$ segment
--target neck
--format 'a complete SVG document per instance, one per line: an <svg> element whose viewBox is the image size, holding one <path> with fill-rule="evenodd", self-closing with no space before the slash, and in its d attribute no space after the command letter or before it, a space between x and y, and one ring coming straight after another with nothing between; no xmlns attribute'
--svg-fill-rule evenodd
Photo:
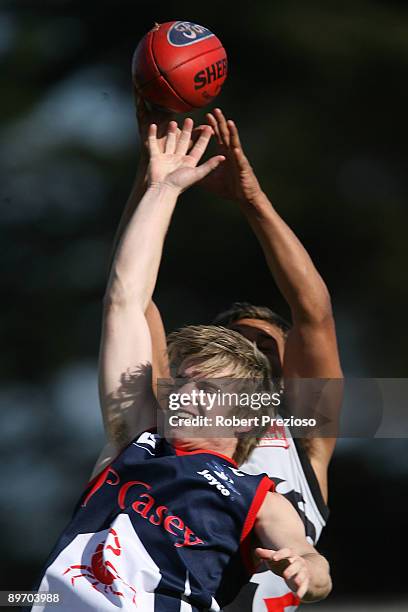
<svg viewBox="0 0 408 612"><path fill-rule="evenodd" d="M186 452L191 452L200 450L217 452L232 459L236 449L237 443L237 438L208 438L204 439L198 438L189 438L187 439L170 439L170 441L176 449Z"/></svg>

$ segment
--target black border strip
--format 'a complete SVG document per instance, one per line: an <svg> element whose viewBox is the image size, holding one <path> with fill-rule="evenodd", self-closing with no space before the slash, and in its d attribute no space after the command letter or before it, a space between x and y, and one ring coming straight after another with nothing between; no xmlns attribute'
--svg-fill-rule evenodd
<svg viewBox="0 0 408 612"><path fill-rule="evenodd" d="M300 439L292 438L296 448L302 467L310 488L312 495L320 513L325 521L327 522L330 514L329 508L323 498L319 484L316 475L304 448L303 447Z"/></svg>

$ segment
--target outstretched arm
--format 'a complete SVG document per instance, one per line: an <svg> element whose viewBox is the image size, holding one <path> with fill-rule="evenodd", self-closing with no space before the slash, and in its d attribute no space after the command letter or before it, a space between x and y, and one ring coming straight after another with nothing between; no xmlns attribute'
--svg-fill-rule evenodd
<svg viewBox="0 0 408 612"><path fill-rule="evenodd" d="M148 133L149 125L153 123L157 124L157 139L160 150L164 151L168 125L174 115L167 112L149 109L143 99L137 96L135 91L136 110L140 143L140 155L135 179L128 199L123 210L113 244L111 265L119 243L124 232L147 188L149 156L148 143ZM151 300L145 313L152 341L152 370L153 382L155 387L157 379L169 377L165 332L161 315L155 303Z"/></svg>
<svg viewBox="0 0 408 612"><path fill-rule="evenodd" d="M305 538L304 527L298 515L292 505L282 496L276 493L268 493L256 519L255 526L255 533L262 546L255 549L255 553L258 559L265 561L271 571L282 577L290 589L304 602L314 602L325 598L330 592L332 587L328 562Z"/></svg>
<svg viewBox="0 0 408 612"><path fill-rule="evenodd" d="M116 233L112 250L112 259L125 229L145 192L147 187L148 179L149 152L148 145L148 134L149 126L153 123L157 125L157 140L159 148L163 153L167 135L168 123L176 118L173 113L157 110L150 110L143 98L137 96L136 90L134 93L137 121L140 144L140 152L138 165L132 189L121 216Z"/></svg>
<svg viewBox="0 0 408 612"><path fill-rule="evenodd" d="M280 291L290 307L293 325L286 340L283 363L283 375L285 379L308 378L337 379L342 378L334 323L329 292L306 250L294 233L280 216L262 189L249 162L242 149L237 128L233 121L227 121L219 108L206 117L216 133L220 149L227 158L226 164L206 180L207 187L215 189L221 195L239 202L242 211L260 242L270 271ZM308 453L319 480L324 495L327 496L326 469L334 448L335 441L333 437L310 438ZM335 422L341 401L341 385L334 384L328 393L323 394L319 402L318 411L328 416L331 422ZM295 399L301 397L309 416L313 416L313 397L307 397L307 387L305 383ZM295 406L296 413L301 412L301 407Z"/></svg>
<svg viewBox="0 0 408 612"><path fill-rule="evenodd" d="M213 157L201 166L197 165L206 148L211 135L211 128L204 130L191 151L187 155L193 123L191 119L186 119L182 131L178 131L177 123L170 122L165 144L165 151L161 151L158 142L156 124L151 124L149 134L149 166L147 190L125 229L115 255L105 296L102 338L99 367L100 381L100 398L103 412L111 422L106 423L111 443L119 450L130 441L136 429L142 430L155 424L151 388L151 370L152 352L151 339L145 313L149 305L156 280L165 236L179 194L194 183L200 180L223 160L222 156ZM128 420L120 418L125 410L131 411L134 422L130 432Z"/></svg>
<svg viewBox="0 0 408 612"><path fill-rule="evenodd" d="M213 114L208 114L207 118L216 133L220 148L228 161L212 176L206 179L206 186L217 189L220 195L239 202L242 210L262 246L268 266L280 291L290 307L293 323L293 327L286 350L286 357L284 365L284 375L289 378L294 376L332 378L341 376L330 297L328 290L306 250L294 233L280 216L261 187L250 164L243 151L237 128L233 121L227 121L219 108ZM300 352L295 350L295 342Z"/></svg>
<svg viewBox="0 0 408 612"><path fill-rule="evenodd" d="M174 118L174 113L149 108L144 100L135 93L136 109L140 142L140 153L138 166L135 179L130 194L123 211L115 237L112 252L112 260L122 236L130 220L147 188L149 156L148 145L148 133L149 125L153 123L157 124L157 141L160 151L164 152L168 123ZM155 389L157 379L169 378L165 330L159 309L154 302L150 301L146 311L146 317L152 341L152 359L153 383ZM197 140L204 126L200 126L192 131L193 141ZM195 144L191 141L189 147Z"/></svg>

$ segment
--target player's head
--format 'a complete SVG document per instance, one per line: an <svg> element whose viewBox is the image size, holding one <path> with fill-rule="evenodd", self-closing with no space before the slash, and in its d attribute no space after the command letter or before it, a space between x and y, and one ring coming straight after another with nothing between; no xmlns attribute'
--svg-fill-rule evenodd
<svg viewBox="0 0 408 612"><path fill-rule="evenodd" d="M216 399L211 411L207 412L209 406L199 405L198 408L188 404L183 406L190 415L197 415L200 411L208 416L219 414L230 416L234 415L240 419L267 413L271 415L271 408L258 407L255 412L254 407L248 404L244 405L220 403L220 394L232 394L235 398L244 394L253 397L262 393L272 393L271 373L268 361L255 345L236 331L219 326L203 326L187 326L169 335L168 340L169 361L174 377L183 379L181 385L177 390L180 393L191 393L195 389L207 389ZM242 463L253 449L264 430L252 429L243 436L238 436L243 431L238 429L232 433L237 441L234 458L238 463ZM209 431L204 429L193 439L184 434L182 439L177 439L177 446L184 445L191 450L194 444L199 448L202 443L213 442L213 438L205 439ZM172 439L178 437L172 433Z"/></svg>
<svg viewBox="0 0 408 612"><path fill-rule="evenodd" d="M214 325L221 325L238 332L257 345L258 349L266 356L270 364L272 375L275 379L281 377L284 349L286 340L290 325L286 320L265 306L255 306L249 303L243 302L235 302L229 309L219 314L214 321Z"/></svg>

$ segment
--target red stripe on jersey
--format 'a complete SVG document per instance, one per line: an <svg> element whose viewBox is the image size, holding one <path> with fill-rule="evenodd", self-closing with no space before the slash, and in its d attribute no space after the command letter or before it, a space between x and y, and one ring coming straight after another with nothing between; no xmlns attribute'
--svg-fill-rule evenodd
<svg viewBox="0 0 408 612"><path fill-rule="evenodd" d="M238 465L232 458L222 454L216 451L204 449L199 449L191 451L186 451L179 449L175 446L173 447L175 451L177 456L189 455L202 454L211 454L223 459L233 464L235 466L234 467L238 468Z"/></svg>
<svg viewBox="0 0 408 612"><path fill-rule="evenodd" d="M297 606L302 602L294 593L290 592L282 596L270 598L264 598L265 607L268 612L284 612L285 608L291 606Z"/></svg>

